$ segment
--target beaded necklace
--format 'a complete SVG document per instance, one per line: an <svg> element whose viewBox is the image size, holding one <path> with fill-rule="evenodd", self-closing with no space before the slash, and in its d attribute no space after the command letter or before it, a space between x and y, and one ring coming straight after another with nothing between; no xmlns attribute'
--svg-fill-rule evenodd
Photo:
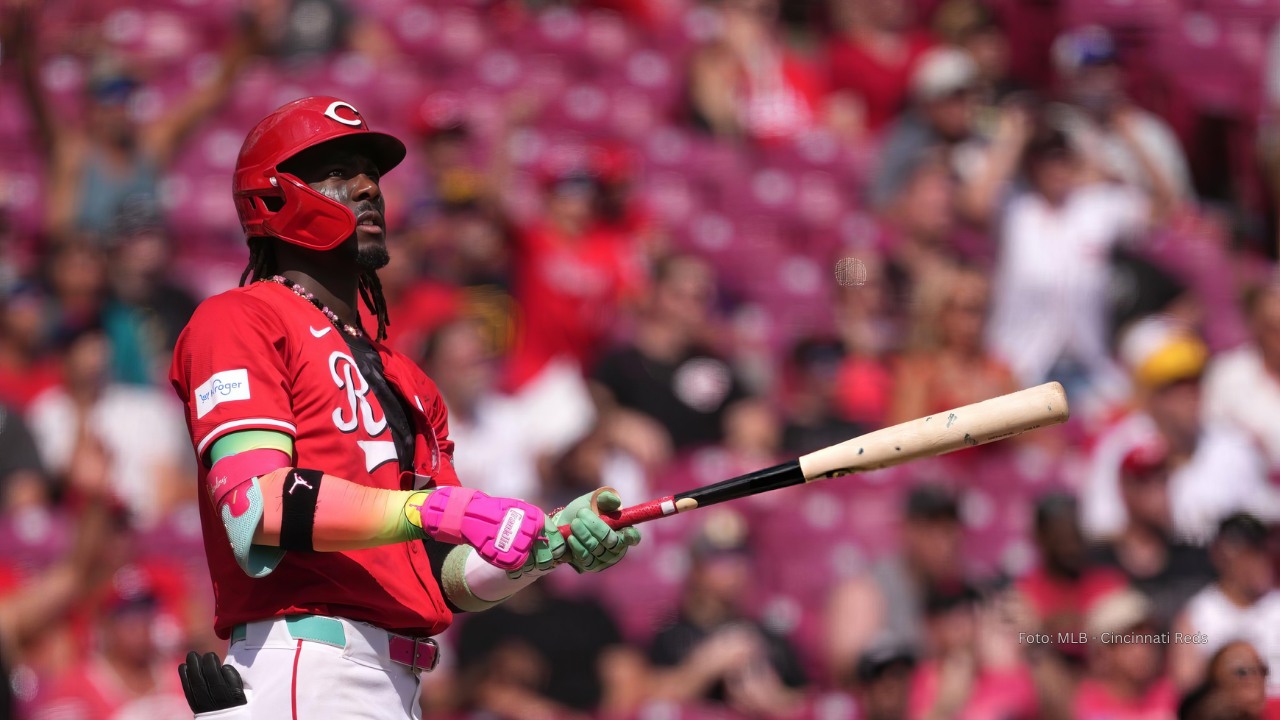
<svg viewBox="0 0 1280 720"><path fill-rule="evenodd" d="M275 275L267 279L282 285L290 289L299 297L309 302L324 314L336 328L354 337L360 337L364 334L362 329L345 323L329 308L311 293L293 281L281 275Z"/></svg>

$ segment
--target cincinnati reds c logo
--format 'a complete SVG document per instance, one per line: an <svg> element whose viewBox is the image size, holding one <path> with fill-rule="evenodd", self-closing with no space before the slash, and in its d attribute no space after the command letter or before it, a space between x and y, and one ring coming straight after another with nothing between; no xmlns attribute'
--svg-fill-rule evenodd
<svg viewBox="0 0 1280 720"><path fill-rule="evenodd" d="M333 101L325 111L324 115L340 123L354 127L360 127L363 123L359 111L348 103L341 101ZM346 108L355 117L351 118L341 117L337 112L338 108Z"/></svg>
<svg viewBox="0 0 1280 720"><path fill-rule="evenodd" d="M362 421L365 430L370 437L377 437L387 426L386 417L375 418L373 409L367 398L370 386L360 372L353 358L339 351L335 351L330 355L329 362L332 378L340 390L346 390L347 408L339 407L334 410L332 418L338 429L345 433L352 433Z"/></svg>

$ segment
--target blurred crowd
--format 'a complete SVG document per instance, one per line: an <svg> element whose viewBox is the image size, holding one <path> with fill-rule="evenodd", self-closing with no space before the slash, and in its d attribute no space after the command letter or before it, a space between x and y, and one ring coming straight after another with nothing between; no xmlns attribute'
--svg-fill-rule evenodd
<svg viewBox="0 0 1280 720"><path fill-rule="evenodd" d="M557 507L587 489L611 485L631 504L746 472L876 429L1054 379L1065 385L1074 411L1069 424L946 457L753 498L647 526L631 558L602 576L557 575L448 630L444 663L424 681L425 716L462 718L1193 719L1280 718L1280 456L1280 123L1280 5L1242 0L444 0L252 0L236 5L205 0L0 0L0 670L0 711L40 720L188 718L174 668L187 649L225 650L211 630L211 594L197 530L195 464L176 397L163 381L175 338L201 299L234 286L247 258L230 199L230 168L245 132L274 106L306 94L337 94L411 146L411 160L386 179L392 264L380 273L390 308L390 344L422 364L448 403L459 477L482 490Z"/></svg>

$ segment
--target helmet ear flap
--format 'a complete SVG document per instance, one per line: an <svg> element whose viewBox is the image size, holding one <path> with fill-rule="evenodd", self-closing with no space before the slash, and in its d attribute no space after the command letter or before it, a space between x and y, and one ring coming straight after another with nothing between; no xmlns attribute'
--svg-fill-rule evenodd
<svg viewBox="0 0 1280 720"><path fill-rule="evenodd" d="M277 173L272 178L272 182L280 191L283 201L279 208L270 207L278 203L272 198L254 198L272 212L263 221L264 228L273 235L285 240L314 250L325 251L335 248L354 234L356 227L356 217L348 208L317 192L293 175L286 173Z"/></svg>

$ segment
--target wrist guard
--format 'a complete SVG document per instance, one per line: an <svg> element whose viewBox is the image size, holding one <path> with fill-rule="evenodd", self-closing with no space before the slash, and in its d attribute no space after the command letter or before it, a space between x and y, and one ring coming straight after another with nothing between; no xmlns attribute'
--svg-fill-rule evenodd
<svg viewBox="0 0 1280 720"><path fill-rule="evenodd" d="M523 567L544 525L545 517L541 510L526 502L514 499L493 497L471 488L444 487L428 492L415 492L404 508L408 521L421 528L426 536L443 543L471 545L486 562L505 570L514 570Z"/></svg>

